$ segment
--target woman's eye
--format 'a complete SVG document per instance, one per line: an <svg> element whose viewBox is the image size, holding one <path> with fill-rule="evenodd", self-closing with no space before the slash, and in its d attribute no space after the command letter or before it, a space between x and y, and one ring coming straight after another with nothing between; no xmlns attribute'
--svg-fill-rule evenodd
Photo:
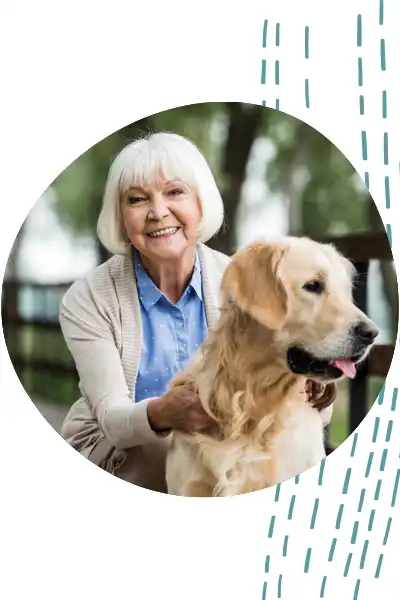
<svg viewBox="0 0 400 600"><path fill-rule="evenodd" d="M303 289L309 293L320 294L324 291L324 286L322 282L315 280L316 281L311 281L304 284Z"/></svg>
<svg viewBox="0 0 400 600"><path fill-rule="evenodd" d="M176 196L180 195L184 193L182 189L178 188L176 188L169 191L168 190L168 195Z"/></svg>
<svg viewBox="0 0 400 600"><path fill-rule="evenodd" d="M128 197L128 203L131 204L136 204L141 203L146 201L146 199L142 197L135 196L132 196Z"/></svg>

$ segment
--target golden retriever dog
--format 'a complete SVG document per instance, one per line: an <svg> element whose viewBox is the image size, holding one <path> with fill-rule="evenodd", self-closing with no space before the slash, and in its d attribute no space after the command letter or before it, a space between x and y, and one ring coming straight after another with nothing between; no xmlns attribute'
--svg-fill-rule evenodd
<svg viewBox="0 0 400 600"><path fill-rule="evenodd" d="M291 478L315 465L325 457L324 440L324 427L330 420L332 406L320 412L309 402L305 392L305 383L308 378L328 385L345 376L355 378L357 364L366 358L379 331L373 322L354 304L352 294L353 265L331 245L318 243L307 238L286 237L275 243L255 243L234 255L224 274L221 285L221 305L219 319L197 356L185 371L177 376L171 385L180 385L191 382L197 389L204 409L215 419L215 427L201 434L191 434L175 431L167 458L166 471L168 493L183 496L230 496L260 490Z"/></svg>

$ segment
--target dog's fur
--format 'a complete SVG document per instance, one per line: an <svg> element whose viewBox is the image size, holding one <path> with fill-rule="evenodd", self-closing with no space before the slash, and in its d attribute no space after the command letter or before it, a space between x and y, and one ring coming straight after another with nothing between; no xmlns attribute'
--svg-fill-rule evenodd
<svg viewBox="0 0 400 600"><path fill-rule="evenodd" d="M331 367L313 373L313 360L310 364L310 372L299 372L289 366L288 349L296 346L309 353L320 365L336 359L349 358L357 354L356 362L365 358L372 343L361 344L354 334L354 325L363 321L369 328L375 325L353 304L352 293L353 266L334 247L304 238L284 238L277 243L256 243L234 255L224 274L221 287L221 313L217 324L189 368L174 379L172 386L193 382L197 389L204 408L216 421L215 427L201 434L187 434L175 431L166 466L167 487L170 494L186 496L230 496L257 490L282 482L313 466L325 457L323 427L330 419L331 407L320 412L308 403L304 388L306 379L310 377L328 384L344 374ZM304 288L306 283L320 281L323 290L316 293Z"/></svg>

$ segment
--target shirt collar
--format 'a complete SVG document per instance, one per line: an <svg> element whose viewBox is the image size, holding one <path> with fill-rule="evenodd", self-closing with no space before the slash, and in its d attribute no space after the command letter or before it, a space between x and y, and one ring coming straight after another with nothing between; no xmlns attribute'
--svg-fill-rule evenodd
<svg viewBox="0 0 400 600"><path fill-rule="evenodd" d="M144 308L148 311L164 296L163 294L148 275L142 264L140 254L134 247L133 250L134 267L140 300ZM194 269L191 279L185 293L191 287L202 301L202 291L201 268L199 257L196 248Z"/></svg>

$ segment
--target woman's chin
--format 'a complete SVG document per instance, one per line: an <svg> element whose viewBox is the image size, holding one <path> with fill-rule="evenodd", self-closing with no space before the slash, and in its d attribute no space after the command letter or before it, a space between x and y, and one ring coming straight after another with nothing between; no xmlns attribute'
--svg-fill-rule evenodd
<svg viewBox="0 0 400 600"><path fill-rule="evenodd" d="M179 257L184 253L188 246L188 244L182 240L175 240L172 238L162 240L158 240L154 244L153 241L149 244L147 246L150 251L156 255L163 258L168 258L175 259Z"/></svg>

